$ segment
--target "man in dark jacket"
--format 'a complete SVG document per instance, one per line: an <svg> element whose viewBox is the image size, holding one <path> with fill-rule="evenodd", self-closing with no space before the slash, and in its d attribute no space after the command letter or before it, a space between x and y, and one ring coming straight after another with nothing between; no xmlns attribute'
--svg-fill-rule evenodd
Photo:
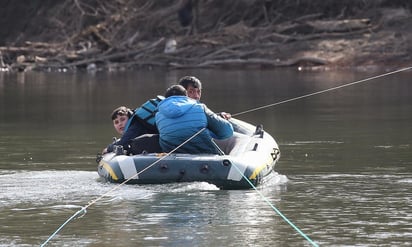
<svg viewBox="0 0 412 247"><path fill-rule="evenodd" d="M164 152L169 152L190 139L190 140L177 150L178 153L189 153L193 154L204 153L220 154L219 150L213 142L211 138L220 139L225 139L233 136L233 128L231 123L214 113L201 103L188 97L186 91L182 85L174 85L167 89L165 96L167 98L160 102L158 106L158 111L156 115L156 125L160 134L160 146Z"/></svg>
<svg viewBox="0 0 412 247"><path fill-rule="evenodd" d="M137 108L133 111L123 106L114 110L112 117L113 124L117 132L123 136L105 148L102 153L113 152L116 146L120 146L130 154L139 154L143 152L162 152L158 143L158 131L155 125L155 113L159 102L163 100L163 96L158 96L154 99L150 99L141 106Z"/></svg>
<svg viewBox="0 0 412 247"><path fill-rule="evenodd" d="M200 102L201 97L202 93L202 84L200 80L197 77L193 76L185 76L181 78L180 78L178 82L178 84L182 86L186 89L187 93L187 96ZM231 118L231 113L221 112L217 114L227 120Z"/></svg>

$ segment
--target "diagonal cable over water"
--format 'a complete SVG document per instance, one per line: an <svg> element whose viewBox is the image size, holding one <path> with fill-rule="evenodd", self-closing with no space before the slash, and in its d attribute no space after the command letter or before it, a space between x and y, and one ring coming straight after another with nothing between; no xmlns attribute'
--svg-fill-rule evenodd
<svg viewBox="0 0 412 247"><path fill-rule="evenodd" d="M236 116L263 109L271 107L290 102L310 97L316 95L322 94L327 92L339 89L346 87L351 86L376 79L390 75L398 73L412 69L412 67L407 67L405 68L399 69L397 70L382 74L376 76L370 77L353 82L334 87L327 89L304 95L289 99L274 103L258 107L244 111L238 113L232 114L233 117Z"/></svg>
<svg viewBox="0 0 412 247"><path fill-rule="evenodd" d="M75 213L68 219L52 234L49 237L41 246L42 247L46 246L49 241L56 235L71 221L77 218L84 216L87 212L87 208L88 208L108 195L112 192L118 189L122 186L142 173L152 167L159 162L169 156L173 153L178 149L187 143L206 129L205 127L204 127L190 137L181 144L174 149L167 153L163 156L151 164L121 183L109 190L107 192L93 200L89 201L87 205L83 207Z"/></svg>
<svg viewBox="0 0 412 247"><path fill-rule="evenodd" d="M412 67L408 67L382 74L376 76L370 77L353 82L334 87L327 89L304 95L293 98L275 103L259 107L248 110L231 115L236 116L263 109L290 102L320 94L335 90L354 85L358 84L375 79L379 78L398 73L412 69ZM278 209L258 190L248 178L244 176L244 175L236 165L233 165L236 169L242 176L251 186L261 197L281 218L293 228L313 246L318 247L318 244L311 239L294 224Z"/></svg>
<svg viewBox="0 0 412 247"><path fill-rule="evenodd" d="M198 135L207 128L202 128L184 142L174 149L142 170L131 177L90 202L75 213L60 226L40 247L46 246L49 241L56 235L69 223L73 220L77 218L81 217L87 213L87 209L94 204L112 192L118 189L129 181L145 171L173 153L178 149ZM233 117L255 111L267 108L290 102L335 90L369 81L375 79L398 73L412 69L412 67L407 67L401 69L375 76L349 83L327 89L304 95L289 99L259 107L258 107L241 112L232 114ZM238 167L234 166L238 171L246 180L251 186L274 211L281 217L303 237L311 244L317 247L318 245L311 239L305 234L296 226L284 215L265 197L257 189L250 180L241 173Z"/></svg>

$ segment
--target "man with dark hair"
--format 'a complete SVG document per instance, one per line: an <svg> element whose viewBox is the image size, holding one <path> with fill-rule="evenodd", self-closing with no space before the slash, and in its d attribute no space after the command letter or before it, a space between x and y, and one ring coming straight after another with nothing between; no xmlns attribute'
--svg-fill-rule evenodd
<svg viewBox="0 0 412 247"><path fill-rule="evenodd" d="M183 76L178 82L178 84L182 86L186 89L187 93L187 96L198 101L200 101L202 88L202 85L199 79L193 76Z"/></svg>
<svg viewBox="0 0 412 247"><path fill-rule="evenodd" d="M173 85L167 89L165 94L165 98L167 98L171 96L187 96L187 92L184 87L183 87L179 85Z"/></svg>
<svg viewBox="0 0 412 247"><path fill-rule="evenodd" d="M128 108L123 106L116 108L113 112L111 117L113 122L114 127L118 133L122 135L121 138L110 144L104 149L102 153L113 152L117 146L122 146L123 150L130 154L139 154L143 152L161 152L160 147L158 144L158 131L155 124L155 113L159 102L163 100L163 96L158 96L154 99L151 99L147 101L142 105L133 111Z"/></svg>
<svg viewBox="0 0 412 247"><path fill-rule="evenodd" d="M120 106L114 110L113 111L111 115L112 122L115 129L120 135L123 135L124 131L128 121L132 116L134 113L134 111L124 106Z"/></svg>
<svg viewBox="0 0 412 247"><path fill-rule="evenodd" d="M225 139L233 136L233 128L231 123L214 113L203 104L191 98L187 97L187 93L184 87L180 85L174 85L166 90L166 98L158 104L158 111L156 115L156 122L160 135L160 146L164 152L169 152L185 142L183 146L176 150L177 153L189 153L194 154L205 153L220 154L220 151L213 142L211 138L220 139Z"/></svg>
<svg viewBox="0 0 412 247"><path fill-rule="evenodd" d="M180 79L179 78L178 84L182 86L186 89L187 93L187 96L198 101L200 101L201 96L202 92L202 85L201 81L197 78L193 76L185 76ZM231 118L231 113L221 112L217 114L227 120Z"/></svg>

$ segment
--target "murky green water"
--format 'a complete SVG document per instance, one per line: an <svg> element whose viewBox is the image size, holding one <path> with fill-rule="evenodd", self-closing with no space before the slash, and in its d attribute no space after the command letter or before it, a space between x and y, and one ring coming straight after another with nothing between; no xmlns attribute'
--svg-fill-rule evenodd
<svg viewBox="0 0 412 247"><path fill-rule="evenodd" d="M211 185L200 183L142 186L118 186L99 182L94 157L115 135L109 117L113 108L119 105L137 106L156 94L162 94L168 86L183 75L194 74L204 82L203 101L213 110L237 113L315 92L382 73L387 71L353 72L299 72L292 70L258 71L202 70L198 71L151 71L85 74L50 73L0 74L0 245L5 246L39 246L68 219L89 202L114 189L87 209L87 214L69 223L49 242L49 246L310 246L309 242L279 216L271 206L254 190L240 191L220 191ZM410 246L412 242L412 143L412 96L411 71L398 74L240 115L236 117L257 124L262 123L264 127L279 143L282 155L276 169L278 173L258 191L304 233L321 246Z"/></svg>

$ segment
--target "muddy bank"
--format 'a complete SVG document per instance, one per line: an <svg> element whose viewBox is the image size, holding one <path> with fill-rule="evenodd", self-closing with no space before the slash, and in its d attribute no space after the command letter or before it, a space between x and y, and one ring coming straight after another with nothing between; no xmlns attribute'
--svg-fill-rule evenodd
<svg viewBox="0 0 412 247"><path fill-rule="evenodd" d="M382 66L392 68L412 65L412 25L411 5L402 1L355 1L342 1L332 4L327 1L278 1L246 0L208 1L200 0L140 1L102 1L68 0L59 2L34 0L29 4L23 5L10 0L0 12L4 16L1 25L7 27L2 30L0 41L0 66L2 70L15 71L40 70L44 71L75 70L113 70L134 69L151 67L186 68L226 67L231 68L268 68L294 66L312 69L321 69L328 68L339 69Z"/></svg>

